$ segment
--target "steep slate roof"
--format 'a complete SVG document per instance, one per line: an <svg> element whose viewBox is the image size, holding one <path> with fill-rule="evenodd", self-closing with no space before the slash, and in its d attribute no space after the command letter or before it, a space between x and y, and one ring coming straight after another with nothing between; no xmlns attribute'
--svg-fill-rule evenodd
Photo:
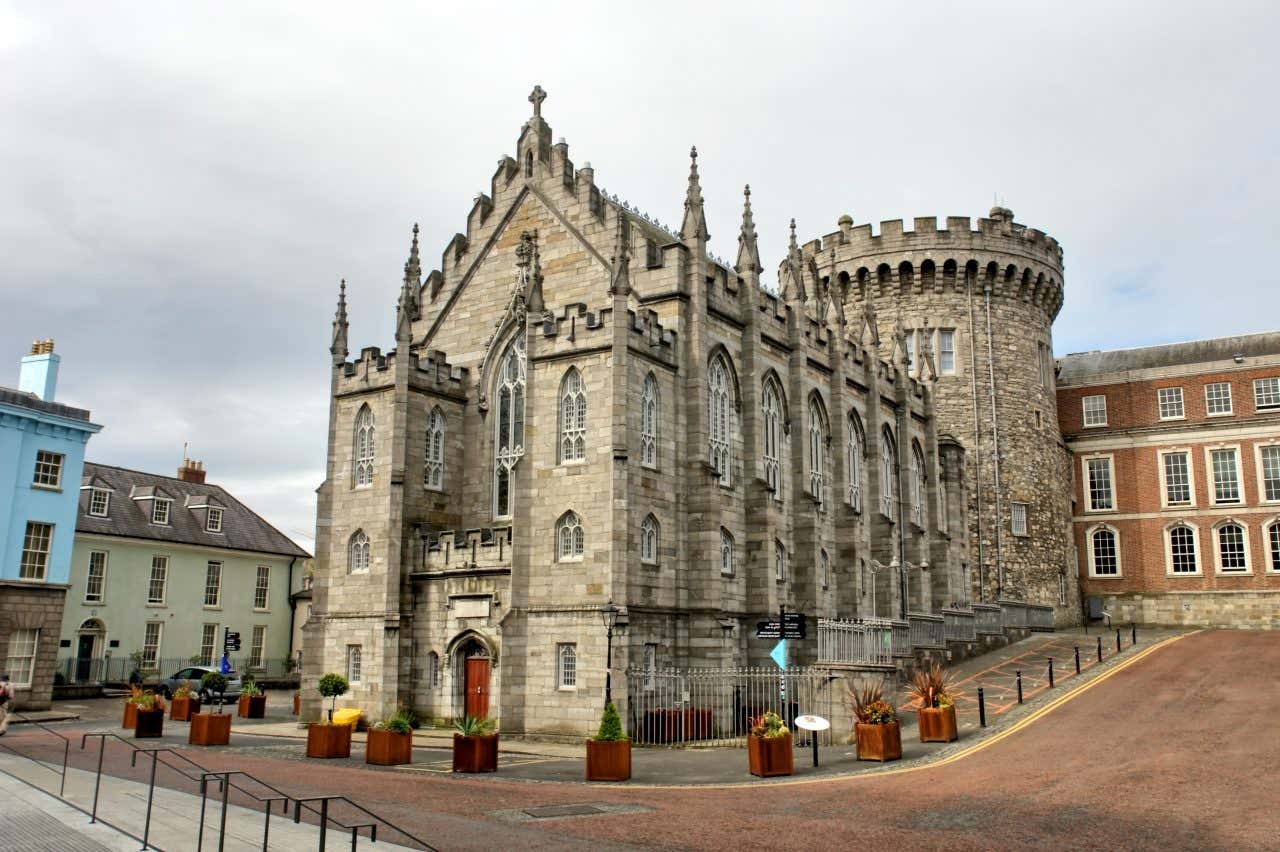
<svg viewBox="0 0 1280 852"><path fill-rule="evenodd" d="M107 518L92 517L87 512L89 490L81 490L76 532L189 544L204 547L246 551L309 559L309 554L218 485L187 482L176 478L94 463L85 461L82 486L106 487L112 490ZM205 499L187 498L212 498L216 506L223 509L222 533L210 533L205 530L205 510L188 508L188 502L205 504ZM151 524L151 499L139 501L132 498L152 494L172 499L169 525Z"/></svg>
<svg viewBox="0 0 1280 852"><path fill-rule="evenodd" d="M1069 354L1059 359L1058 382L1063 385L1079 383L1092 377L1130 371L1208 362L1230 360L1237 354L1251 357L1280 354L1280 331L1129 349Z"/></svg>

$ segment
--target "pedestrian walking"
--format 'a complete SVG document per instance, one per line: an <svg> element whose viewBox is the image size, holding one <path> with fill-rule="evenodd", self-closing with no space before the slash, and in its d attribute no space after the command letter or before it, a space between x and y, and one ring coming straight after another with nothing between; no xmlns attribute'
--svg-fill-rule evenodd
<svg viewBox="0 0 1280 852"><path fill-rule="evenodd" d="M13 697L13 692L10 683L10 677L6 674L0 674L0 736L3 736L7 731L8 725L9 705Z"/></svg>

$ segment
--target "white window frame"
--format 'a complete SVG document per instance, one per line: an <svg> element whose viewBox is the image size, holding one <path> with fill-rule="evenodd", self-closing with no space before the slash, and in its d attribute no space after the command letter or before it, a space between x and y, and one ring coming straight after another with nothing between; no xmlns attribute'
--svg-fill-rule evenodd
<svg viewBox="0 0 1280 852"><path fill-rule="evenodd" d="M774 578L776 583L783 583L787 581L789 577L789 555L785 546L779 539L775 539L774 560Z"/></svg>
<svg viewBox="0 0 1280 852"><path fill-rule="evenodd" d="M357 529L348 540L347 549L347 574L367 574L370 570L370 540L367 533L361 529Z"/></svg>
<svg viewBox="0 0 1280 852"><path fill-rule="evenodd" d="M1253 380L1255 412L1271 411L1280 409L1280 377L1262 377ZM1273 397L1275 401L1270 401L1266 403L1261 402L1264 394L1268 397ZM1263 390L1265 383L1274 383L1274 389Z"/></svg>
<svg viewBox="0 0 1280 852"><path fill-rule="evenodd" d="M894 523L897 519L895 511L897 498L897 474L899 449L897 445L897 441L890 428L886 425L881 431L880 452L880 512Z"/></svg>
<svg viewBox="0 0 1280 852"><path fill-rule="evenodd" d="M1104 514L1117 512L1117 502L1114 454L1092 454L1081 457L1082 486L1085 514ZM1107 460L1110 499L1111 505L1105 508L1095 508L1090 479L1090 461L1100 459Z"/></svg>
<svg viewBox="0 0 1280 852"><path fill-rule="evenodd" d="M1233 395L1231 381L1205 383L1204 388L1206 417L1223 417L1233 415ZM1213 403L1214 399L1211 395L1212 388L1226 388L1225 400L1226 404L1225 410L1213 411Z"/></svg>
<svg viewBox="0 0 1280 852"><path fill-rule="evenodd" d="M89 554L89 559L86 568L86 579L83 603L94 605L105 605L105 596L108 567L109 551L93 550ZM95 557L100 557L97 561L101 572L98 582L98 590L96 596L91 593L94 577Z"/></svg>
<svg viewBox="0 0 1280 852"><path fill-rule="evenodd" d="M202 609L220 609L222 604L223 572L224 563L218 560L206 560L206 575L203 588L202 603ZM210 590L213 590L213 603L210 602Z"/></svg>
<svg viewBox="0 0 1280 852"><path fill-rule="evenodd" d="M142 660L140 668L144 671L153 671L157 670L163 638L164 623L159 621L147 621L144 627L144 637L142 651ZM152 644L152 627L155 628L154 644Z"/></svg>
<svg viewBox="0 0 1280 852"><path fill-rule="evenodd" d="M1193 450L1189 447L1174 447L1158 451L1159 491L1162 508L1182 509L1196 506L1194 473ZM1185 456L1187 473L1187 487L1189 496L1187 501L1174 503L1169 501L1168 486L1168 469L1167 462L1168 456L1181 455Z"/></svg>
<svg viewBox="0 0 1280 852"><path fill-rule="evenodd" d="M846 445L846 473L848 478L847 501L854 512L861 513L863 506L863 472L865 465L865 436L860 419L855 411L850 410L847 422L848 435Z"/></svg>
<svg viewBox="0 0 1280 852"><path fill-rule="evenodd" d="M1096 524L1086 529L1086 547L1087 567L1089 578L1107 580L1123 578L1123 565L1120 530L1109 524ZM1115 548L1116 574L1098 574L1096 570L1096 564L1094 548L1094 537L1095 533L1106 530L1112 534Z"/></svg>
<svg viewBox="0 0 1280 852"><path fill-rule="evenodd" d="M642 388L641 405L641 463L644 468L658 469L659 465L658 443L660 432L660 392L655 375L651 372L645 376Z"/></svg>
<svg viewBox="0 0 1280 852"><path fill-rule="evenodd" d="M153 554L150 571L148 575L147 592L147 598L146 602L148 606L165 606L167 598L167 578L169 563L169 556L164 554ZM153 593L157 582L159 583L160 594L158 599Z"/></svg>
<svg viewBox="0 0 1280 852"><path fill-rule="evenodd" d="M223 509L211 506L207 508L206 525L206 532L218 534L223 532Z"/></svg>
<svg viewBox="0 0 1280 852"><path fill-rule="evenodd" d="M1013 536L1021 537L1025 537L1029 536L1029 504L1022 502L1010 502L1010 531Z"/></svg>
<svg viewBox="0 0 1280 852"><path fill-rule="evenodd" d="M580 371L575 367L569 367L565 373L560 384L559 403L559 426L558 461L561 465L586 463L586 440L587 399L585 389L585 382Z"/></svg>
<svg viewBox="0 0 1280 852"><path fill-rule="evenodd" d="M35 460L32 483L32 488L51 490L61 490L63 473L65 466L65 454L47 450L37 450Z"/></svg>
<svg viewBox="0 0 1280 852"><path fill-rule="evenodd" d="M1228 516L1213 525L1212 529L1215 561L1215 573L1226 576L1247 576L1253 573L1250 547L1249 528L1247 522ZM1244 569L1224 569L1221 550L1220 531L1228 525L1233 525L1241 530L1244 564Z"/></svg>
<svg viewBox="0 0 1280 852"><path fill-rule="evenodd" d="M248 663L248 668L260 670L264 668L265 656L265 644L267 625L261 624L252 625Z"/></svg>
<svg viewBox="0 0 1280 852"><path fill-rule="evenodd" d="M915 376L918 365L916 355L917 350L916 341L916 331L914 330L907 330L904 335L904 349L906 364L906 368L908 376Z"/></svg>
<svg viewBox="0 0 1280 852"><path fill-rule="evenodd" d="M89 500L87 510L87 514L92 517L104 518L109 516L110 501L111 493L109 490L95 487L90 489ZM102 503L100 511L95 511L95 501L101 497Z"/></svg>
<svg viewBox="0 0 1280 852"><path fill-rule="evenodd" d="M376 456L376 432L374 415L370 406L365 402L358 410L354 421L353 448L353 488L367 488L372 486Z"/></svg>
<svg viewBox="0 0 1280 852"><path fill-rule="evenodd" d="M1099 428L1108 426L1107 398L1105 394L1096 394L1082 397L1082 423L1084 428ZM1101 409L1095 408L1091 412L1090 403L1101 400ZM1091 414L1101 414L1101 421L1091 422Z"/></svg>
<svg viewBox="0 0 1280 852"><path fill-rule="evenodd" d="M809 479L810 493L821 509L825 504L828 433L825 416L818 398L815 396L810 398L808 407L809 427Z"/></svg>
<svg viewBox="0 0 1280 852"><path fill-rule="evenodd" d="M1280 515L1263 523L1261 527L1265 545L1267 560L1264 573L1275 575L1280 573L1280 533Z"/></svg>
<svg viewBox="0 0 1280 852"><path fill-rule="evenodd" d="M214 623L203 623L202 628L200 650L200 665L207 666L213 665L218 656L218 637L220 624Z"/></svg>
<svg viewBox="0 0 1280 852"><path fill-rule="evenodd" d="M765 480L772 492L772 496L775 501L782 502L781 454L783 429L781 396L771 377L765 379L762 394L762 456Z"/></svg>
<svg viewBox="0 0 1280 852"><path fill-rule="evenodd" d="M19 571L19 580L43 583L48 576L50 559L56 530L56 524L40 521L27 521L22 542L22 548Z"/></svg>
<svg viewBox="0 0 1280 852"><path fill-rule="evenodd" d="M576 643L556 643L556 685L558 691L576 691L578 687L578 663Z"/></svg>
<svg viewBox="0 0 1280 852"><path fill-rule="evenodd" d="M1239 444L1217 444L1204 447L1207 486L1209 505L1216 506L1240 506L1246 502L1245 480L1243 474L1241 449ZM1213 461L1214 452L1229 452L1233 453L1237 500L1217 500L1217 479Z"/></svg>
<svg viewBox="0 0 1280 852"><path fill-rule="evenodd" d="M830 557L825 549L820 549L819 558L819 570L822 587L823 590L829 590L831 585L832 577Z"/></svg>
<svg viewBox="0 0 1280 852"><path fill-rule="evenodd" d="M734 537L726 528L720 527L720 553L721 577L731 577L735 575L736 545Z"/></svg>
<svg viewBox="0 0 1280 852"><path fill-rule="evenodd" d="M926 464L923 451L918 442L913 439L911 448L910 493L910 521L922 530L925 526L925 493L927 489L926 474Z"/></svg>
<svg viewBox="0 0 1280 852"><path fill-rule="evenodd" d="M523 334L516 334L499 363L493 396L494 403L493 512L495 519L507 519L512 517L514 509L514 469L524 454L525 410L525 393L527 386L527 365L525 340ZM506 433L506 444L502 443L504 429ZM507 491L503 503L503 485Z"/></svg>
<svg viewBox="0 0 1280 852"><path fill-rule="evenodd" d="M555 554L557 562L579 562L583 560L585 551L585 530L580 518L575 511L569 510L562 514L555 524Z"/></svg>
<svg viewBox="0 0 1280 852"><path fill-rule="evenodd" d="M938 336L938 360L939 374L945 376L952 376L957 374L957 364L955 344L956 340L956 333L955 329L941 328L937 330ZM944 345L949 336L950 345ZM946 360L950 354L950 367Z"/></svg>
<svg viewBox="0 0 1280 852"><path fill-rule="evenodd" d="M271 565L256 565L253 608L257 612L270 612L270 585Z"/></svg>
<svg viewBox="0 0 1280 852"><path fill-rule="evenodd" d="M1159 420L1164 421L1182 420L1186 418L1185 400L1182 386L1171 386L1157 388L1157 411Z"/></svg>
<svg viewBox="0 0 1280 852"><path fill-rule="evenodd" d="M12 631L9 636L6 664L6 671L10 674L11 680L10 686L14 688L30 688L34 680L34 671L39 654L40 628L20 628ZM15 650L20 650L22 654L15 654Z"/></svg>
<svg viewBox="0 0 1280 852"><path fill-rule="evenodd" d="M167 526L171 525L172 507L172 500L168 498L155 497L152 501L150 524Z"/></svg>
<svg viewBox="0 0 1280 852"><path fill-rule="evenodd" d="M642 564L656 566L659 561L660 539L660 525L654 514L650 513L643 519L640 530L640 551Z"/></svg>
<svg viewBox="0 0 1280 852"><path fill-rule="evenodd" d="M350 684L360 684L362 677L362 644L348 644L346 647L346 665L347 679Z"/></svg>
<svg viewBox="0 0 1280 852"><path fill-rule="evenodd" d="M717 471L719 484L724 487L732 487L731 447L734 431L730 371L724 354L717 354L712 358L708 372L708 462Z"/></svg>
<svg viewBox="0 0 1280 852"><path fill-rule="evenodd" d="M1266 482L1264 466L1264 451L1273 450L1280 455L1280 440L1273 439L1254 444L1255 456L1255 469L1257 481L1258 493L1257 499L1259 503L1268 504L1280 504L1280 488L1277 489L1277 497L1269 499L1267 495ZM1279 477L1280 470L1276 470Z"/></svg>
<svg viewBox="0 0 1280 852"><path fill-rule="evenodd" d="M424 487L429 490L442 491L445 467L444 444L446 433L446 424L443 412L439 406L434 406L428 416L426 435L424 470Z"/></svg>
<svg viewBox="0 0 1280 852"><path fill-rule="evenodd" d="M1162 542L1165 558L1166 576L1174 578L1203 576L1204 554L1199 536L1199 527L1195 524L1181 520L1167 525L1162 531ZM1192 572L1182 571L1175 571L1173 549L1173 532L1178 529L1185 529L1190 531L1194 550L1196 570Z"/></svg>

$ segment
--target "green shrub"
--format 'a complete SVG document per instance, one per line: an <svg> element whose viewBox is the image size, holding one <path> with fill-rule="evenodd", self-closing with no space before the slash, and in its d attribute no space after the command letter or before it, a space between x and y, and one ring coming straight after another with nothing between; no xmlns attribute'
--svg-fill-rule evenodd
<svg viewBox="0 0 1280 852"><path fill-rule="evenodd" d="M375 728L389 731L399 734L406 734L411 733L412 727L408 719L398 714L389 718L376 723Z"/></svg>
<svg viewBox="0 0 1280 852"><path fill-rule="evenodd" d="M486 735L492 732L494 725L492 720L486 717L479 717L468 715L461 721L455 723L455 728L461 735L470 737Z"/></svg>
<svg viewBox="0 0 1280 852"><path fill-rule="evenodd" d="M218 695L221 699L228 685L228 678L219 672L213 671L208 671L201 677L200 686L202 691L206 691L211 695ZM222 707L220 702L218 705L218 713L222 713Z"/></svg>
<svg viewBox="0 0 1280 852"><path fill-rule="evenodd" d="M599 728L594 738L598 742L608 742L619 741L627 739L624 733L620 716L613 702L608 702L605 706Z"/></svg>
<svg viewBox="0 0 1280 852"><path fill-rule="evenodd" d="M319 681L318 689L322 697L331 698L331 706L328 712L329 721L332 722L333 713L336 706L336 698L346 693L349 688L349 681L341 674L330 672L322 676Z"/></svg>
<svg viewBox="0 0 1280 852"><path fill-rule="evenodd" d="M240 692L240 696L246 696L253 697L261 695L262 691L252 676L248 676L243 680Z"/></svg>

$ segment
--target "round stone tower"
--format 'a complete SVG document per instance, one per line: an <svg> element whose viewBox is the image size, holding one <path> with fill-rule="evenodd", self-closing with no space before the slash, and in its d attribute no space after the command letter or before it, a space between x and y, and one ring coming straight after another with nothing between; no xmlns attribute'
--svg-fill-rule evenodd
<svg viewBox="0 0 1280 852"><path fill-rule="evenodd" d="M881 222L878 234L844 216L839 231L803 246L818 278L838 286L851 324L862 323L864 343L876 342L884 357L891 357L896 340L905 340L911 375L924 381L936 374L936 406L939 434L949 433L965 447L970 573L975 602L1004 598L1055 605L1059 623L1078 621L1078 597L1070 530L1071 465L1057 425L1051 326L1063 302L1063 252L1057 241L1038 230L1015 223L1011 210L996 206L974 229L968 217L949 217L941 230L934 217L916 218L909 232L900 220Z"/></svg>

